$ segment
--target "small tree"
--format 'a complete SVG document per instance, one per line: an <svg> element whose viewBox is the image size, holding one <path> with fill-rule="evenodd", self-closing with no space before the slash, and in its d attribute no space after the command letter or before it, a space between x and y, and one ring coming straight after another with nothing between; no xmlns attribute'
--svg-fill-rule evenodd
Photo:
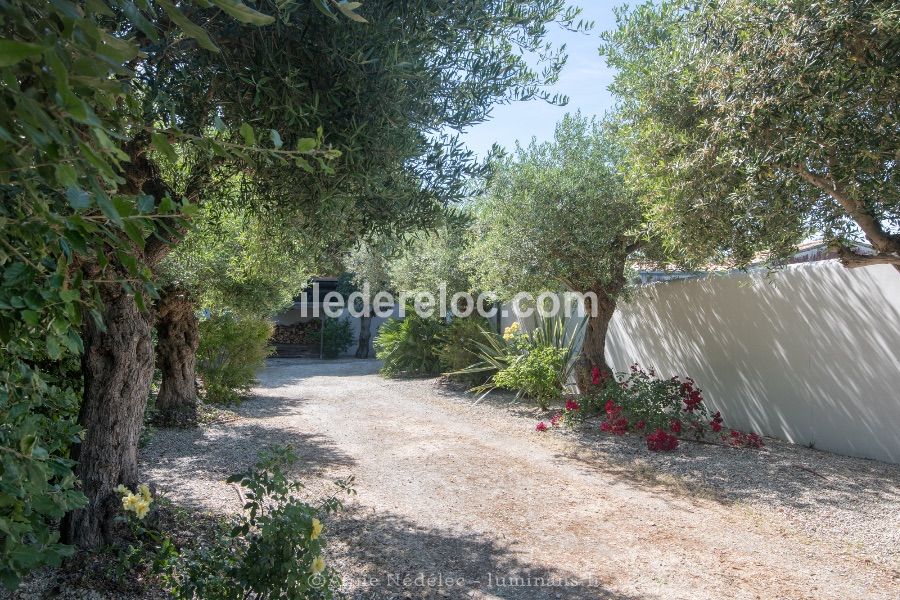
<svg viewBox="0 0 900 600"><path fill-rule="evenodd" d="M607 34L601 51L618 73L612 88L633 131L630 160L634 180L644 187L648 209L669 247L683 248L699 259L712 253L741 267L765 250L775 259L792 254L797 243L812 233L824 233L847 267L875 264L900 265L900 175L897 167L900 127L900 6L893 0L827 0L822 2L737 0L729 2L677 0L645 5L619 13L619 29ZM863 256L852 249L865 236L876 252Z"/></svg>
<svg viewBox="0 0 900 600"><path fill-rule="evenodd" d="M553 141L544 143L533 142L526 148L518 147L514 155L498 161L487 192L477 203L475 261L484 289L494 289L507 299L520 291L557 290L564 289L596 295L596 300L587 302L585 308L596 313L589 317L576 376L579 387L584 391L591 383L592 367L608 370L604 355L606 332L618 299L626 284L625 267L627 258L641 248L643 219L639 205L625 187L617 168L618 153L611 126L576 115L567 115L557 127Z"/></svg>
<svg viewBox="0 0 900 600"><path fill-rule="evenodd" d="M474 288L474 278L468 258L469 246L469 229L471 218L465 213L453 213L448 216L440 226L433 230L421 232L407 237L402 251L390 264L389 270L392 283L396 289L410 294L427 293L437 296L442 285L446 287L446 295L448 303L454 294L472 292Z"/></svg>
<svg viewBox="0 0 900 600"><path fill-rule="evenodd" d="M368 358L370 350L372 313L376 307L372 305L376 296L381 292L390 291L391 285L388 270L388 262L392 246L389 241L376 241L362 242L344 257L344 265L346 272L339 281L338 290L347 298L356 291L364 296L355 308L360 311L358 342L355 357L361 359ZM364 311L366 303L369 308Z"/></svg>

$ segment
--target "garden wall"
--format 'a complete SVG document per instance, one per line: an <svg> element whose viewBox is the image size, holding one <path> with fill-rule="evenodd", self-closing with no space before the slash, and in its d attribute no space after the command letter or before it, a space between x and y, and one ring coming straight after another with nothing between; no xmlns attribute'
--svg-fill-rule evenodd
<svg viewBox="0 0 900 600"><path fill-rule="evenodd" d="M838 453L900 463L900 273L888 265L845 270L835 260L790 266L774 274L731 274L643 285L629 302L622 303L612 322L606 356L618 371L635 362L655 368L660 375L692 375L713 407L721 410L729 425Z"/></svg>

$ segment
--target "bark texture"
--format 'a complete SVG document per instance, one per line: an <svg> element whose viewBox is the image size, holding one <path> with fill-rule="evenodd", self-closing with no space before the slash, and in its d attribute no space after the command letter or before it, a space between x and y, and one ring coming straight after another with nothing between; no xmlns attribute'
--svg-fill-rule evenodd
<svg viewBox="0 0 900 600"><path fill-rule="evenodd" d="M364 359L369 357L369 348L371 336L371 315L364 315L360 317L360 328L358 342L358 347L355 354L356 358Z"/></svg>
<svg viewBox="0 0 900 600"><path fill-rule="evenodd" d="M156 354L162 377L160 389L156 399L157 419L162 423L175 424L192 423L196 420L197 402L196 367L196 353L200 342L199 325L190 296L183 290L175 288L167 288L162 291L156 313L157 349Z"/></svg>
<svg viewBox="0 0 900 600"><path fill-rule="evenodd" d="M138 482L137 452L138 441L154 368L150 315L139 310L133 298L125 293L119 284L101 284L103 329L88 314L84 320L83 337L85 349L82 359L84 390L79 422L85 430L85 437L73 452L78 464L76 470L89 505L69 513L63 526L63 533L68 542L82 549L96 549L115 538L115 517L122 505L115 486L123 484L133 489Z"/></svg>
<svg viewBox="0 0 900 600"><path fill-rule="evenodd" d="M612 371L605 359L605 347L609 324L615 311L618 292L614 293L600 289L593 290L597 297L596 302L589 297L585 304L585 308L588 312L588 316L581 353L575 371L576 381L580 392L584 393L590 390L592 386L592 371L595 367L603 371ZM591 313L596 308L596 315Z"/></svg>

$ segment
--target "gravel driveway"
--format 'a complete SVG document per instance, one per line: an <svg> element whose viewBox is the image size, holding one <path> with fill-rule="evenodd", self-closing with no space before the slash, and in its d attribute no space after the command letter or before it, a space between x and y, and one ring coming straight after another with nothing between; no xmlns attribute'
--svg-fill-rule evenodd
<svg viewBox="0 0 900 600"><path fill-rule="evenodd" d="M354 474L357 496L325 526L331 540L329 561L345 574L345 588L354 598L478 598L745 599L897 599L900 595L900 467L843 457L771 441L761 452L687 443L670 455L649 455L637 437L612 438L598 434L593 426L574 432L534 432L538 412L497 399L480 403L433 380L386 380L377 376L377 361L273 359L261 375L255 397L237 408L238 419L197 430L159 430L142 451L143 474L176 501L216 511L238 510L239 496L224 478L254 462L258 451L271 444L291 444L302 458L298 475L306 481L311 496L331 492L329 481Z"/></svg>

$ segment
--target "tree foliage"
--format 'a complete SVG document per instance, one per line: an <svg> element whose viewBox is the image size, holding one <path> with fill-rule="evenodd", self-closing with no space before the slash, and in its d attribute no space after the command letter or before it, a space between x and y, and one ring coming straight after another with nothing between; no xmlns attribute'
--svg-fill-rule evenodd
<svg viewBox="0 0 900 600"><path fill-rule="evenodd" d="M216 313L227 312L241 317L266 318L288 305L303 288L316 269L323 251L317 245L318 240L295 236L283 227L279 228L246 210L206 207L194 220L185 238L159 266L159 282L186 290L194 300L196 307Z"/></svg>
<svg viewBox="0 0 900 600"><path fill-rule="evenodd" d="M619 29L607 34L601 51L618 73L613 86L631 130L630 160L633 180L643 187L648 214L671 248L681 248L700 259L713 255L742 267L763 250L778 258L790 254L798 242L811 233L824 233L848 265L883 263L900 264L900 177L896 166L900 144L900 6L892 0L826 1L676 0L643 5L618 13ZM864 236L878 253L866 260L849 249Z"/></svg>
<svg viewBox="0 0 900 600"><path fill-rule="evenodd" d="M508 298L519 292L566 289L583 292L604 288L621 288L624 259L636 249L643 236L641 208L626 188L618 169L619 155L610 124L589 119L578 114L566 116L557 127L553 141L541 143L535 141L496 162L487 193L477 201L475 208L477 216L474 259L482 288L493 290Z"/></svg>

